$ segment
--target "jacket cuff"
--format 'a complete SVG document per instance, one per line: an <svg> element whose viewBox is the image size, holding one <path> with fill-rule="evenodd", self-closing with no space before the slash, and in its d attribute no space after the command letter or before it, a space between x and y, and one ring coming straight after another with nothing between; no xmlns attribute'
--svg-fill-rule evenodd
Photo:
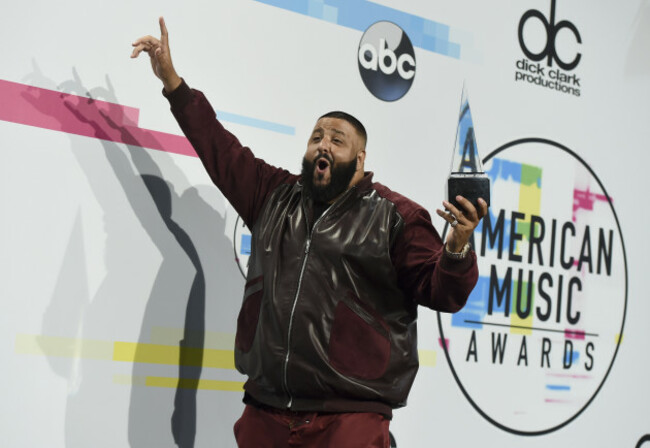
<svg viewBox="0 0 650 448"><path fill-rule="evenodd" d="M192 91L186 83L182 77L181 80L181 84L175 89L171 92L166 92L163 87L162 94L169 102L172 110L180 110L191 101L192 95Z"/></svg>
<svg viewBox="0 0 650 448"><path fill-rule="evenodd" d="M439 265L444 271L461 273L468 270L475 264L476 260L476 255L474 251L470 250L466 257L462 259L456 259L451 257L447 255L445 250L443 246L443 254L440 259Z"/></svg>

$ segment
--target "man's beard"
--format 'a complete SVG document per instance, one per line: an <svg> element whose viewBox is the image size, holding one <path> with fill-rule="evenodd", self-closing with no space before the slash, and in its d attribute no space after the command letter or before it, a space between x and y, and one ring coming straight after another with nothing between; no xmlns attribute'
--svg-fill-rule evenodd
<svg viewBox="0 0 650 448"><path fill-rule="evenodd" d="M305 158L303 158L302 167L302 177L304 190L307 196L312 198L314 202L327 203L331 202L348 189L350 183L356 171L356 158L349 162L340 162L335 166L332 159L326 154L322 154L310 162ZM315 167L317 163L322 157L329 161L330 176L330 180L328 184L321 186L314 185Z"/></svg>

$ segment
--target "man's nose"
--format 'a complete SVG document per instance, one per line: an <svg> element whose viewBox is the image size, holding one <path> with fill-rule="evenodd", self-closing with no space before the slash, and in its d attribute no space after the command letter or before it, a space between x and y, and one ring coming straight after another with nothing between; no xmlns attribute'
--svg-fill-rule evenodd
<svg viewBox="0 0 650 448"><path fill-rule="evenodd" d="M318 148L319 153L327 152L328 154L331 150L331 141L327 138L322 138L319 143Z"/></svg>

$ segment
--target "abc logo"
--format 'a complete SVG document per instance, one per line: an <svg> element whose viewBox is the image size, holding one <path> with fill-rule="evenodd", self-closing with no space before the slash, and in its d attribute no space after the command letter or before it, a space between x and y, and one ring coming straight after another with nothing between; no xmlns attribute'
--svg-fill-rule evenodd
<svg viewBox="0 0 650 448"><path fill-rule="evenodd" d="M396 101L405 95L412 85L415 74L415 56L413 47L409 38L401 28L392 22L382 21L373 24L366 30L361 39L358 51L358 65L361 77L365 85L374 96L385 101Z"/></svg>

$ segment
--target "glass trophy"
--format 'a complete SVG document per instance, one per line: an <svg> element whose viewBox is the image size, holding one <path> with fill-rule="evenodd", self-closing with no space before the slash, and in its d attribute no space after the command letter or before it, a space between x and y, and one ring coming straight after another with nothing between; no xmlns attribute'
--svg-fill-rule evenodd
<svg viewBox="0 0 650 448"><path fill-rule="evenodd" d="M456 200L456 196L460 195L472 202L478 211L478 198L483 198L489 206L490 200L490 187L489 178L483 170L482 163L478 151L471 112L465 86L463 86L457 131L450 172L447 185L447 196L449 201L460 210L464 210Z"/></svg>

